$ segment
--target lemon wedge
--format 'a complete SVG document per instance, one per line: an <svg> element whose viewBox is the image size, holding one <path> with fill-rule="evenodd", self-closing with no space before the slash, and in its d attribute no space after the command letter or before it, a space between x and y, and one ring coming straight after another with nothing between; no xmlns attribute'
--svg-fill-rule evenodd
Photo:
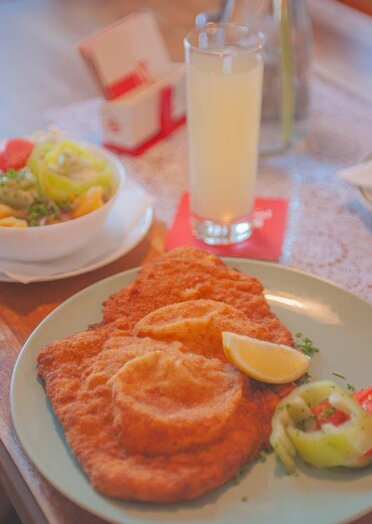
<svg viewBox="0 0 372 524"><path fill-rule="evenodd" d="M222 332L223 346L226 357L244 373L255 380L271 384L286 384L299 378L307 371L311 359L299 351L289 346L278 344L268 342L230 332Z"/></svg>

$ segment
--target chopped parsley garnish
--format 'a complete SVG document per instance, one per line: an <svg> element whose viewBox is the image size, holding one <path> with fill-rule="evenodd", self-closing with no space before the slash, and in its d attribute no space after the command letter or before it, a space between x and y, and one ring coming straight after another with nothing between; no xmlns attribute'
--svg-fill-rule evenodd
<svg viewBox="0 0 372 524"><path fill-rule="evenodd" d="M336 409L332 406L331 406L327 408L322 412L321 417L322 421L326 421L329 417L335 413Z"/></svg>
<svg viewBox="0 0 372 524"><path fill-rule="evenodd" d="M312 377L310 373L307 372L296 382L300 385L306 384L310 382Z"/></svg>
<svg viewBox="0 0 372 524"><path fill-rule="evenodd" d="M353 384L347 383L347 389L352 392L354 392L356 390L355 386L351 385Z"/></svg>
<svg viewBox="0 0 372 524"><path fill-rule="evenodd" d="M244 476L249 469L250 465L248 464L241 466L238 470L234 478L234 481L236 485L240 484L241 481Z"/></svg>
<svg viewBox="0 0 372 524"><path fill-rule="evenodd" d="M307 431L313 429L316 418L315 416L310 416L303 419L296 420L296 428L302 431Z"/></svg>
<svg viewBox="0 0 372 524"><path fill-rule="evenodd" d="M11 168L2 175L8 179L21 180L25 178L25 174L23 170L16 170L12 168Z"/></svg>
<svg viewBox="0 0 372 524"><path fill-rule="evenodd" d="M304 337L302 333L297 333L296 336L297 338L302 339L295 343L295 347L300 350L306 355L311 357L315 354L313 353L317 353L320 351L319 348L315 347L312 341L308 337Z"/></svg>
<svg viewBox="0 0 372 524"><path fill-rule="evenodd" d="M302 431L306 431L306 419L301 419L296 421L296 427Z"/></svg>
<svg viewBox="0 0 372 524"><path fill-rule="evenodd" d="M70 201L66 200L62 201L61 200L58 204L58 206L61 211L68 212L72 210L73 208L72 204Z"/></svg>
<svg viewBox="0 0 372 524"><path fill-rule="evenodd" d="M24 188L31 187L35 185L36 181L35 177L31 171L26 167L17 170L12 168L4 172L0 172L0 187L4 187L9 184L16 185L21 182L20 186Z"/></svg>
<svg viewBox="0 0 372 524"><path fill-rule="evenodd" d="M27 210L27 214L26 218L30 226L39 226L42 219L47 217L52 218L57 218L60 214L60 210L58 206L52 201L46 202L36 202L30 205Z"/></svg>
<svg viewBox="0 0 372 524"><path fill-rule="evenodd" d="M3 173L0 172L0 187L5 187L9 180L21 180L25 177L21 174L21 172L14 169L11 169Z"/></svg>
<svg viewBox="0 0 372 524"><path fill-rule="evenodd" d="M344 380L346 380L346 377L343 375L337 372L332 372L332 376L333 375Z"/></svg>
<svg viewBox="0 0 372 524"><path fill-rule="evenodd" d="M257 460L259 460L261 462L265 462L267 458L267 453L265 451L261 451L257 456Z"/></svg>

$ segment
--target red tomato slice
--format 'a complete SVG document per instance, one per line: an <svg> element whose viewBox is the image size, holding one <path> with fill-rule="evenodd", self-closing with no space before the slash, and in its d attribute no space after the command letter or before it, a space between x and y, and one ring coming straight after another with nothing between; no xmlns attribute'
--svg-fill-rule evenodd
<svg viewBox="0 0 372 524"><path fill-rule="evenodd" d="M24 167L33 149L34 145L32 142L26 139L16 138L7 141L1 149L0 152L0 170L5 171L12 169L20 169Z"/></svg>
<svg viewBox="0 0 372 524"><path fill-rule="evenodd" d="M339 410L332 408L328 401L325 401L315 406L311 410L316 419L318 429L325 423L330 423L336 426L338 426L349 419L349 416L345 413ZM364 410L371 414L372 414L372 385L362 390L353 393L353 396L358 402Z"/></svg>
<svg viewBox="0 0 372 524"><path fill-rule="evenodd" d="M353 394L354 397L359 403L363 408L366 411L372 415L372 386L370 386Z"/></svg>
<svg viewBox="0 0 372 524"><path fill-rule="evenodd" d="M328 401L324 401L311 409L312 412L316 419L317 425L317 429L321 428L323 424L328 423L338 426L351 418L345 413L332 407L331 406ZM362 390L353 393L353 396L358 402L364 410L371 414L372 414L372 385ZM364 455L367 457L372 457L372 448Z"/></svg>
<svg viewBox="0 0 372 524"><path fill-rule="evenodd" d="M338 426L348 420L349 416L345 413L332 407L328 401L325 401L315 406L311 410L316 419L318 429L320 429L323 424L328 423Z"/></svg>

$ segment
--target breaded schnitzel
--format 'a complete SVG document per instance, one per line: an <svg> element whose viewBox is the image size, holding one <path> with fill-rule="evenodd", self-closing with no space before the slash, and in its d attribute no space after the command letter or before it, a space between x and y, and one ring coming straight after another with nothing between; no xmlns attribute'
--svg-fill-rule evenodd
<svg viewBox="0 0 372 524"><path fill-rule="evenodd" d="M68 442L92 484L102 493L127 500L162 502L191 500L223 484L231 478L243 464L253 459L267 443L271 429L271 418L278 402L293 386L271 387L251 381L227 361L223 353L221 332L226 330L280 343L293 344L291 335L272 312L264 297L262 286L258 280L228 268L216 257L192 248L182 248L169 253L144 266L134 282L108 299L104 309L104 323L92 329L48 344L40 353L38 359L38 373L45 383L47 394L62 425Z"/></svg>
<svg viewBox="0 0 372 524"><path fill-rule="evenodd" d="M222 331L228 331L260 339L271 341L273 335L263 326L249 321L244 313L225 303L211 300L191 300L162 307L150 313L143 318L134 326L133 333L138 336L151 338L168 342L177 341L181 342L186 350L209 357L214 357L228 363L223 351L222 342Z"/></svg>
<svg viewBox="0 0 372 524"><path fill-rule="evenodd" d="M208 299L226 303L243 312L250 321L260 324L269 331L273 342L289 345L293 345L293 340L290 333L272 312L264 297L262 284L255 278L245 275L236 270L227 267L218 257L193 248L178 248L163 255L154 261L144 265L133 283L111 296L104 304L104 321L108 323L117 320L121 328L131 331L136 323L149 313L161 307L180 302L199 299Z"/></svg>
<svg viewBox="0 0 372 524"><path fill-rule="evenodd" d="M50 344L38 354L39 375L45 382L47 394L62 425L68 442L94 487L104 494L129 500L165 502L193 499L221 485L231 478L242 464L254 458L268 438L272 413L281 395L267 388L258 389L230 364L183 351L180 343L174 342L170 344L145 338L127 337L118 331L104 343L101 330L84 332Z"/></svg>

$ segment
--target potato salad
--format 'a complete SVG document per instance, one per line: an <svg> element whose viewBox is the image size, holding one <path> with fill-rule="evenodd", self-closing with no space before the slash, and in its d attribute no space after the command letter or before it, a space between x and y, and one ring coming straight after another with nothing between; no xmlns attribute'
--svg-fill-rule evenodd
<svg viewBox="0 0 372 524"><path fill-rule="evenodd" d="M102 157L95 154L83 146L71 140L63 139L52 133L47 133L33 139L11 139L0 145L0 227L35 227L53 224L77 218L93 211L109 200L115 191L114 177L109 163Z"/></svg>

